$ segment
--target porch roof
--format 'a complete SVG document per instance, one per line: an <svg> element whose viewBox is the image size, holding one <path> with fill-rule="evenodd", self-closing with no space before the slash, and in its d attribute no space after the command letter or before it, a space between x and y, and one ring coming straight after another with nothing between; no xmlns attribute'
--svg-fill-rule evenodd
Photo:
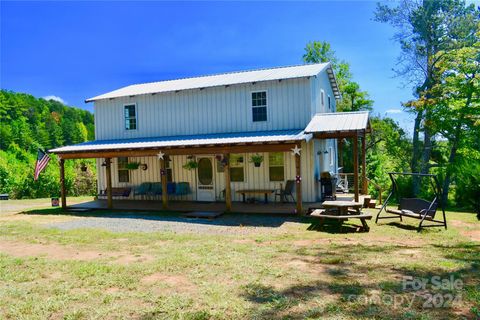
<svg viewBox="0 0 480 320"><path fill-rule="evenodd" d="M348 137L357 134L363 134L371 131L368 111L359 111L355 112L347 112L325 113L321 113L315 114L305 129L305 134L312 134L316 137L321 138L335 138Z"/></svg>
<svg viewBox="0 0 480 320"><path fill-rule="evenodd" d="M295 142L306 140L310 140L312 136L304 133L302 129L292 129L288 130L261 131L251 132L223 133L208 134L170 136L140 138L124 139L100 140L90 141L74 145L61 147L49 150L49 152L60 154L91 152L126 151L131 150L159 150L162 148L177 148L207 146L240 145L245 144L265 144Z"/></svg>

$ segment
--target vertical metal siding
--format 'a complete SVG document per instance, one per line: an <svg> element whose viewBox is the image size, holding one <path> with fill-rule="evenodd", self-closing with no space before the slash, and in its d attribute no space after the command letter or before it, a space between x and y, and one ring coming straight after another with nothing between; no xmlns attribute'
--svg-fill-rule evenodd
<svg viewBox="0 0 480 320"><path fill-rule="evenodd" d="M269 164L268 153L261 153L264 157L261 167L257 168L249 160L252 153L248 153L244 154L244 182L232 182L232 197L233 201L241 201L243 197L235 192L241 189L260 189L269 188L276 189L280 188L280 182L284 188L286 180L295 180L295 159L291 152L284 152L285 176L285 182L269 181ZM147 164L148 168L145 171L141 169L130 170L130 182L121 184L118 180L118 163L116 158L112 159L112 183L113 187L135 187L139 185L143 182L161 182L159 160L155 157L130 157L128 162L138 162ZM303 142L301 147L302 151L301 171L303 188L303 200L306 202L312 202L316 200L315 178L313 174L315 157L314 150L314 142L311 141L307 143ZM171 164L173 172L173 178L174 182L188 182L191 188L192 193L185 196L172 196L171 200L196 200L196 187L197 181L196 170L187 170L182 167L187 161L187 156L171 156L172 161ZM215 193L217 200L224 201L219 198L222 191L225 187L224 173L218 173L216 161L214 160ZM104 159L97 159L98 177L98 186L99 190L105 190L105 167L100 166ZM133 191L129 199L153 199L160 200L161 196L153 197L133 197ZM273 194L268 200L274 201Z"/></svg>
<svg viewBox="0 0 480 320"><path fill-rule="evenodd" d="M310 82L306 79L293 79L280 82L274 81L264 83L236 85L228 87L207 88L203 90L189 90L176 93L169 93L120 98L95 102L96 122L96 140L112 139L192 134L270 130L301 128L306 126L311 117ZM268 118L266 122L252 122L251 91L267 90L267 104ZM137 103L137 130L125 130L123 107L129 103Z"/></svg>

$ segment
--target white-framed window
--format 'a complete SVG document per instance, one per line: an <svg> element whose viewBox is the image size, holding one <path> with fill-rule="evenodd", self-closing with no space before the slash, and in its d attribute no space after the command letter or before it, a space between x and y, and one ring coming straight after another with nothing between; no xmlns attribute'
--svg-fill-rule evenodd
<svg viewBox="0 0 480 320"><path fill-rule="evenodd" d="M124 106L124 114L125 126L125 130L136 130L137 128L137 119L136 104L127 104L125 105Z"/></svg>
<svg viewBox="0 0 480 320"><path fill-rule="evenodd" d="M272 181L284 181L284 153L282 152L271 152L273 153L269 153L269 180Z"/></svg>
<svg viewBox="0 0 480 320"><path fill-rule="evenodd" d="M325 105L324 90L321 90L321 104L323 108Z"/></svg>
<svg viewBox="0 0 480 320"><path fill-rule="evenodd" d="M328 109L331 110L331 98L329 94L328 97Z"/></svg>
<svg viewBox="0 0 480 320"><path fill-rule="evenodd" d="M229 164L230 162L230 180L233 182L243 182L244 180L244 158L245 158L243 154L231 154Z"/></svg>
<svg viewBox="0 0 480 320"><path fill-rule="evenodd" d="M267 121L267 92L265 91L260 91L256 92L252 92L251 94L252 100L252 118L253 122L258 122Z"/></svg>
<svg viewBox="0 0 480 320"><path fill-rule="evenodd" d="M118 180L118 182L124 183L125 182L129 182L129 171L127 167L127 165L129 162L128 157L118 157L117 160Z"/></svg>
<svg viewBox="0 0 480 320"><path fill-rule="evenodd" d="M334 158L333 147L331 146L329 147L330 161L330 166L333 166L334 164Z"/></svg>

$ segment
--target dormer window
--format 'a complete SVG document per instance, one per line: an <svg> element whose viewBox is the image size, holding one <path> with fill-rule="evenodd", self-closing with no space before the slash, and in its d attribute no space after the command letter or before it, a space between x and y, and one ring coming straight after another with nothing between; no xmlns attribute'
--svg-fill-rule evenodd
<svg viewBox="0 0 480 320"><path fill-rule="evenodd" d="M256 122L267 121L267 95L266 91L262 91L258 92L252 92L252 110L253 122Z"/></svg>
<svg viewBox="0 0 480 320"><path fill-rule="evenodd" d="M136 105L134 104L124 105L125 130L136 130L137 128L136 109Z"/></svg>

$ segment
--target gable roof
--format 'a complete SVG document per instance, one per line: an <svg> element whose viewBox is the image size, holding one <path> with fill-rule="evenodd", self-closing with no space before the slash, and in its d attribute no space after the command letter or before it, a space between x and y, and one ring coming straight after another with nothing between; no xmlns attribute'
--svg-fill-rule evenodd
<svg viewBox="0 0 480 320"><path fill-rule="evenodd" d="M320 113L315 114L305 129L306 134L312 133L315 134L326 134L343 132L344 133L353 133L359 131L363 131L370 132L369 111L357 111L355 112Z"/></svg>
<svg viewBox="0 0 480 320"><path fill-rule="evenodd" d="M326 70L336 98L339 99L340 95L334 74L330 62L325 63L310 64L294 66L234 72L214 75L195 77L132 85L125 87L94 97L85 100L85 102L90 102L102 99L107 99L137 95L169 92L192 89L199 89L203 88L256 82L276 80L300 78L314 76Z"/></svg>

